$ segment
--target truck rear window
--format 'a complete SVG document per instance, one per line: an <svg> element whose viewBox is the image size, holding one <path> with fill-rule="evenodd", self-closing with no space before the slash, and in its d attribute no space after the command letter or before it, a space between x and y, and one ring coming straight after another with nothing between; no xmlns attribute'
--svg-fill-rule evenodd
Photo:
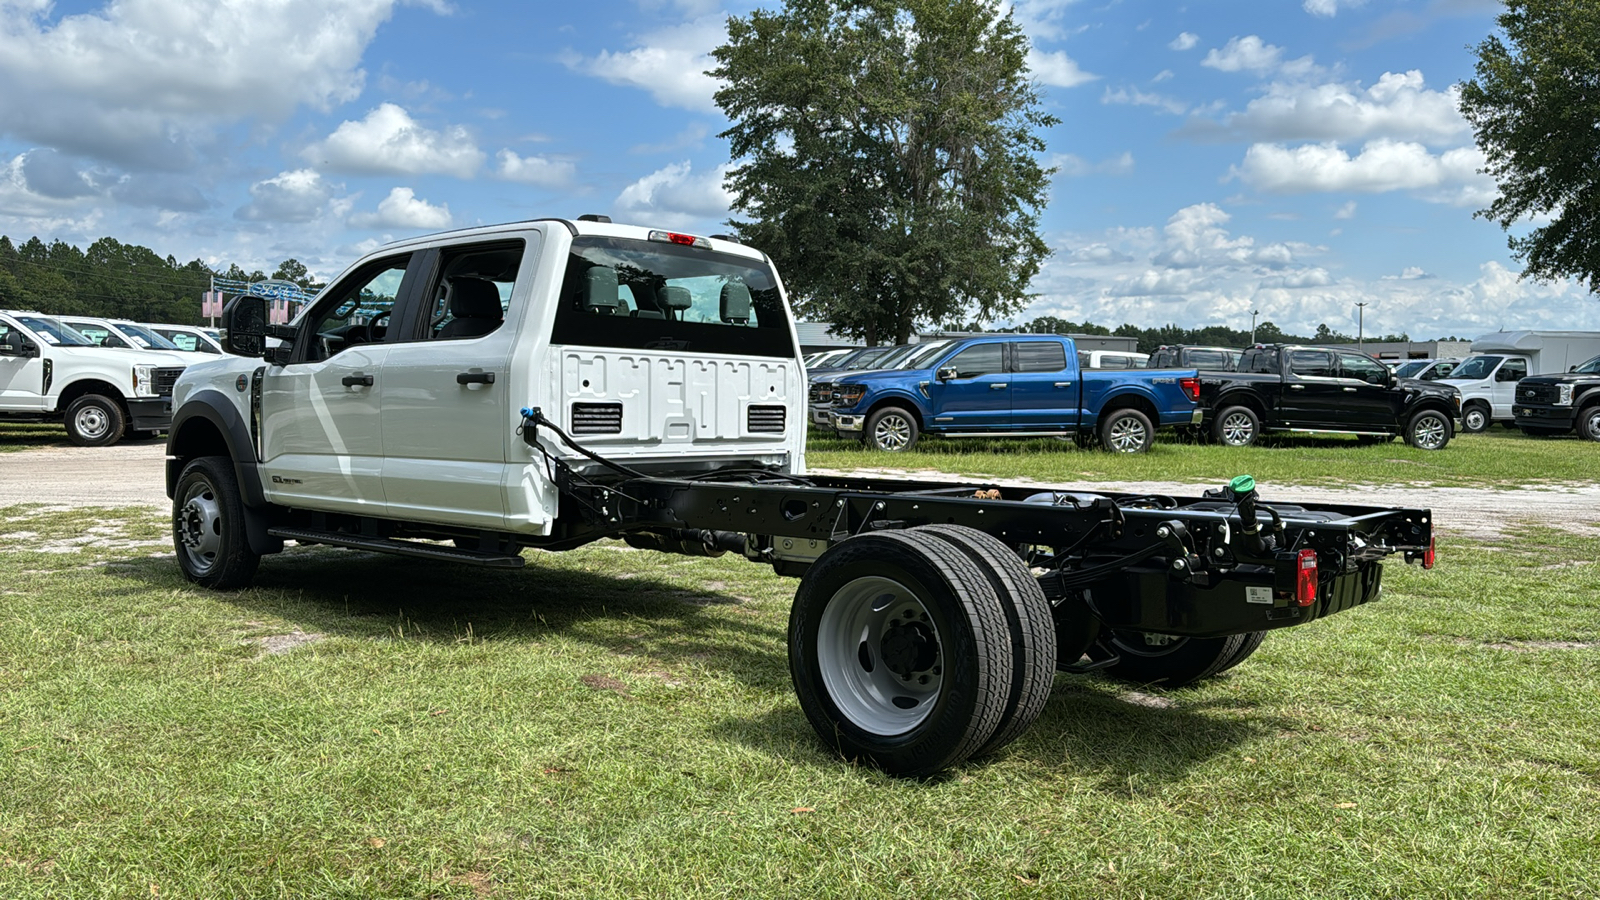
<svg viewBox="0 0 1600 900"><path fill-rule="evenodd" d="M564 277L552 337L557 344L694 353L719 353L784 358L796 358L788 317L774 275L765 263L736 255L670 243L595 236L575 237Z"/></svg>

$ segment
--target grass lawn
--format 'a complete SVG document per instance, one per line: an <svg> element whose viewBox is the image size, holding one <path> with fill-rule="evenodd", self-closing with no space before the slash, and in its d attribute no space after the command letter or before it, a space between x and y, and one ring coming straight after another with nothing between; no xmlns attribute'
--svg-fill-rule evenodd
<svg viewBox="0 0 1600 900"><path fill-rule="evenodd" d="M0 454L10 451L42 449L60 446L71 446L62 423L56 422L0 422Z"/></svg>
<svg viewBox="0 0 1600 900"><path fill-rule="evenodd" d="M1139 692L1099 677L1060 677L1043 720L1002 754L928 782L894 780L828 755L792 700L783 648L791 581L742 560L665 557L607 543L559 556L532 552L527 570L500 573L336 550L300 549L265 561L256 589L224 595L188 587L167 555L163 517L138 511L53 512L36 507L0 511L0 898L463 897L1580 897L1600 894L1600 540L1539 530L1489 545L1446 541L1435 571L1391 565L1382 602L1275 636L1230 676L1177 692ZM1106 471L1121 459L1061 449L1060 458ZM1159 459L1211 449L1160 447Z"/></svg>
<svg viewBox="0 0 1600 900"><path fill-rule="evenodd" d="M1533 438L1498 427L1480 434L1457 435L1443 451L1418 451L1399 441L1360 447L1354 437L1334 436L1269 437L1263 445L1241 448L1182 443L1169 433L1146 454L1129 455L1078 449L1070 442L1047 439L924 439L908 454L867 451L856 441L811 434L807 452L807 466L830 469L883 468L935 470L1003 478L1027 477L1048 482L1112 481L1203 481L1220 484L1241 473L1252 474L1262 484L1338 485L1346 483L1508 487L1593 481L1600 470L1600 445L1573 437Z"/></svg>

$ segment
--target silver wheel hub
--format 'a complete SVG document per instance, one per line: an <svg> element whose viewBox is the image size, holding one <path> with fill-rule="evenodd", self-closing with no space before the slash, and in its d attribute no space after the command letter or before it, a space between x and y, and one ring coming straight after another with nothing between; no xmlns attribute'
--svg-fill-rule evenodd
<svg viewBox="0 0 1600 900"><path fill-rule="evenodd" d="M1436 449L1444 444L1446 433L1446 426L1443 420L1436 416L1428 416L1418 421L1413 434L1413 444L1417 447L1423 449Z"/></svg>
<svg viewBox="0 0 1600 900"><path fill-rule="evenodd" d="M110 420L104 410L96 406L86 406L75 413L73 420L75 429L82 436L92 439L102 437L110 430Z"/></svg>
<svg viewBox="0 0 1600 900"><path fill-rule="evenodd" d="M1485 423L1485 415L1481 410L1475 409L1466 413L1466 426L1471 429L1476 430L1482 428Z"/></svg>
<svg viewBox="0 0 1600 900"><path fill-rule="evenodd" d="M1223 418L1221 425L1222 438L1225 444L1237 446L1250 443L1253 439L1255 430L1253 422L1249 416L1242 413L1234 413Z"/></svg>
<svg viewBox="0 0 1600 900"><path fill-rule="evenodd" d="M1129 417L1125 417L1113 421L1108 433L1108 441L1111 448L1118 452L1133 452L1142 447L1146 439L1147 431L1139 420Z"/></svg>
<svg viewBox="0 0 1600 900"><path fill-rule="evenodd" d="M203 483L192 486L176 516L175 527L180 547L193 568L198 571L204 571L214 564L221 547L221 512L215 493L208 484Z"/></svg>
<svg viewBox="0 0 1600 900"><path fill-rule="evenodd" d="M943 661L939 635L927 609L911 590L891 579L869 575L844 584L829 601L820 620L817 638L817 662L827 693L844 719L862 730L877 735L897 735L916 727L929 716L943 688Z"/></svg>
<svg viewBox="0 0 1600 900"><path fill-rule="evenodd" d="M1595 408L1588 411L1587 415L1584 421L1584 430L1587 437L1593 440L1600 440L1600 408Z"/></svg>
<svg viewBox="0 0 1600 900"><path fill-rule="evenodd" d="M889 450L900 450L909 445L911 434L910 422L901 415L893 414L881 417L873 430L874 441L879 447Z"/></svg>

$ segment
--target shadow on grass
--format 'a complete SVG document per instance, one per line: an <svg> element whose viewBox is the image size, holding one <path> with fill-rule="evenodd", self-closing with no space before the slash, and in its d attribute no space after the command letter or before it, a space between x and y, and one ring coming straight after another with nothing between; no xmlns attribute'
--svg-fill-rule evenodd
<svg viewBox="0 0 1600 900"><path fill-rule="evenodd" d="M442 643L533 642L556 634L596 646L622 656L645 657L665 663L693 663L725 670L750 686L769 689L787 684L783 631L746 616L720 611L747 602L744 598L714 590L694 589L644 574L627 577L541 564L541 552L529 550L528 565L520 570L492 570L369 553L318 548L291 548L282 555L265 558L251 589L212 595L255 615L288 619L305 631L363 639L394 639ZM173 560L141 557L117 562L128 576L163 589L198 590L184 581Z"/></svg>

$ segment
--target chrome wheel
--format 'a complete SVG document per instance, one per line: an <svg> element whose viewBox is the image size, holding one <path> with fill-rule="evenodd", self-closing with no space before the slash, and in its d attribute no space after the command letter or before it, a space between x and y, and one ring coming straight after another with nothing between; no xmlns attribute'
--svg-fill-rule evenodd
<svg viewBox="0 0 1600 900"><path fill-rule="evenodd" d="M921 724L932 711L944 686L940 637L927 609L913 591L896 581L879 576L865 576L846 583L830 598L817 627L817 666L827 691L843 717L861 730L876 735L899 735Z"/></svg>
<svg viewBox="0 0 1600 900"><path fill-rule="evenodd" d="M911 444L913 427L910 420L901 413L890 413L879 417L872 431L873 443L880 449L898 451L906 449Z"/></svg>
<svg viewBox="0 0 1600 900"><path fill-rule="evenodd" d="M1144 449L1149 439L1149 431L1142 420L1132 416L1122 416L1111 422L1106 435L1106 445L1115 452L1138 452Z"/></svg>
<svg viewBox="0 0 1600 900"><path fill-rule="evenodd" d="M1419 449L1434 450L1442 448L1448 442L1448 425L1442 416L1430 412L1418 416L1412 427L1412 444Z"/></svg>
<svg viewBox="0 0 1600 900"><path fill-rule="evenodd" d="M1472 433L1479 433L1487 430L1489 426L1489 420L1488 413L1478 406L1474 406L1467 409L1463 414L1463 430Z"/></svg>
<svg viewBox="0 0 1600 900"><path fill-rule="evenodd" d="M206 481L196 481L190 485L176 516L175 526L179 551L183 553L189 569L200 574L207 572L215 565L222 543L222 512L214 488Z"/></svg>
<svg viewBox="0 0 1600 900"><path fill-rule="evenodd" d="M1243 411L1234 411L1225 416L1221 421L1220 428L1222 443L1231 446L1248 446L1254 442L1256 435L1256 421L1252 415Z"/></svg>

